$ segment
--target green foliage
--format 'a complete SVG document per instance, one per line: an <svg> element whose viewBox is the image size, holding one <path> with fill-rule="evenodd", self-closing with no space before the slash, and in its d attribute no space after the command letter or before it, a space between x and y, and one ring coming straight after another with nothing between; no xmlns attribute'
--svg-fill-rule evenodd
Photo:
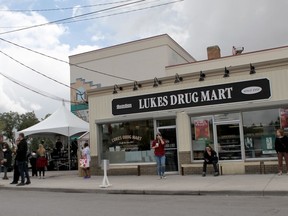
<svg viewBox="0 0 288 216"><path fill-rule="evenodd" d="M14 135L13 132L16 128L16 131L19 125L19 120L20 122L19 114L16 112L10 112L12 111L0 114L0 121L1 121L3 125L2 130L3 135L5 135L9 140L13 140Z"/></svg>
<svg viewBox="0 0 288 216"><path fill-rule="evenodd" d="M17 128L19 131L25 129L38 123L39 123L39 121L36 116L34 112L34 111L32 112L28 112L24 114L20 115L20 120L19 127Z"/></svg>
<svg viewBox="0 0 288 216"><path fill-rule="evenodd" d="M38 123L39 121L36 116L34 112L28 112L24 114L19 115L17 112L13 112L9 111L11 112L0 113L0 128L3 134L4 135L11 141L15 139L14 134L15 131L19 131L25 129Z"/></svg>

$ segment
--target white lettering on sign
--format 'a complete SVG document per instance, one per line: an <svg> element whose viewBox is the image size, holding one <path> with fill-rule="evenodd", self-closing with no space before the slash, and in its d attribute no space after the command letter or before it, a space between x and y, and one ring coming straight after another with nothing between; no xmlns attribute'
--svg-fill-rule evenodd
<svg viewBox="0 0 288 216"><path fill-rule="evenodd" d="M223 100L227 99L231 99L232 97L231 92L232 94L233 89L231 86L230 88L218 89L218 92L217 90L213 90L201 91L201 102L208 101Z"/></svg>
<svg viewBox="0 0 288 216"><path fill-rule="evenodd" d="M118 105L117 104L116 109L123 109L132 108L132 104L123 104L122 105Z"/></svg>
<svg viewBox="0 0 288 216"><path fill-rule="evenodd" d="M242 93L245 94L250 95L252 94L256 94L262 91L262 88L257 86L250 86L252 87L247 87L241 90Z"/></svg>

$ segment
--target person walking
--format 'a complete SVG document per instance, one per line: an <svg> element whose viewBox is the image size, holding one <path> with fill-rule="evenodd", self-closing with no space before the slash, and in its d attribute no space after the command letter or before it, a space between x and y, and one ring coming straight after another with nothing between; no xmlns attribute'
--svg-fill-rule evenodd
<svg viewBox="0 0 288 216"><path fill-rule="evenodd" d="M24 133L20 133L18 137L18 138L20 141L18 145L18 147L16 151L16 157L15 159L18 166L19 172L21 178L21 182L16 185L18 186L23 186L26 184L30 184L31 183L28 171L27 160L27 153L28 147L27 142L24 136ZM25 175L27 179L26 183L25 182Z"/></svg>
<svg viewBox="0 0 288 216"><path fill-rule="evenodd" d="M45 169L47 165L46 150L44 147L44 141L41 141L41 145L40 143L39 146L36 152L37 152L37 156L36 167L39 174L39 179L41 179L41 173L42 175L43 180L45 177Z"/></svg>
<svg viewBox="0 0 288 216"><path fill-rule="evenodd" d="M288 138L285 134L284 136L284 131L283 129L279 129L276 131L275 148L276 153L277 151L278 163L278 175L282 175L283 171L283 157L284 157L286 165L286 171L288 176Z"/></svg>
<svg viewBox="0 0 288 216"><path fill-rule="evenodd" d="M84 179L90 178L91 176L90 169L91 153L89 146L89 145L90 144L86 143L85 142L84 147L82 151L81 157L82 159L86 159L86 163L84 168L83 166L82 168L84 172Z"/></svg>
<svg viewBox="0 0 288 216"><path fill-rule="evenodd" d="M156 135L156 139L152 141L152 149L154 149L154 153L156 161L157 167L157 173L160 178L161 179L166 178L165 173L165 164L166 160L165 153L165 146L166 142L165 141L162 137L161 133L159 131Z"/></svg>
<svg viewBox="0 0 288 216"><path fill-rule="evenodd" d="M209 145L207 146L206 147L204 153L203 171L202 176L205 177L206 175L207 164L213 164L214 172L214 176L218 176L219 175L218 166L218 159L216 151Z"/></svg>
<svg viewBox="0 0 288 216"><path fill-rule="evenodd" d="M10 167L11 169L12 156L12 152L10 148L8 143L4 143L3 146L3 153L4 157L3 161L4 173L3 180L7 180L9 179L7 175L7 172Z"/></svg>

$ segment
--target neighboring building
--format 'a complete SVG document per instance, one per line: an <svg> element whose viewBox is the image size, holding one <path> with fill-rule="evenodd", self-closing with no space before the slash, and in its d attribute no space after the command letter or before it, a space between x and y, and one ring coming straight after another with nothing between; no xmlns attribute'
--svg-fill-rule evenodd
<svg viewBox="0 0 288 216"><path fill-rule="evenodd" d="M118 83L122 90L115 89L114 82L107 86L87 90L89 109L90 137L90 144L92 156L92 174L101 174L101 160L109 158L110 166L109 174L156 174L156 166L150 145L157 131L161 132L167 143L166 153L167 159L166 167L168 172L175 173L202 173L202 154L206 145L211 144L218 153L221 165L221 170L224 174L278 172L273 163L275 170L268 170L268 166L271 161L276 161L276 153L274 149L275 129L281 127L288 130L288 47L281 47L272 49L221 57L220 48L215 46L207 48L208 61L190 61L173 64L167 64L163 72L160 67L151 70L156 74L159 69L159 74L137 79L137 84L141 84L141 88L135 88L134 82ZM90 58L87 52L86 59ZM149 51L145 54L150 56ZM158 79L154 79L155 75Z"/></svg>
<svg viewBox="0 0 288 216"><path fill-rule="evenodd" d="M86 91L92 89L101 87L119 85L124 83L152 79L155 77L162 77L166 76L165 66L186 63L196 61L193 57L180 46L170 37L166 34L162 35L135 41L101 49L75 55L69 57L70 69L70 81L72 89L71 92L71 101L75 103L71 105L71 111L86 120L89 118Z"/></svg>

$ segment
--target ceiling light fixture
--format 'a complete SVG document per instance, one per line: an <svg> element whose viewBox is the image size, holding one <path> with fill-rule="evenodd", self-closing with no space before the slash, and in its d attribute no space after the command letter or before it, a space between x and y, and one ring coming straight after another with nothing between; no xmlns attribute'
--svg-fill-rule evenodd
<svg viewBox="0 0 288 216"><path fill-rule="evenodd" d="M223 77L225 78L229 77L229 74L230 72L225 66L224 73Z"/></svg>
<svg viewBox="0 0 288 216"><path fill-rule="evenodd" d="M255 70L255 66L253 66L250 62L250 75L253 74L257 73L256 72Z"/></svg>
<svg viewBox="0 0 288 216"><path fill-rule="evenodd" d="M175 82L175 84L183 81L183 78L178 75L180 74L176 73L175 78L174 84Z"/></svg>
<svg viewBox="0 0 288 216"><path fill-rule="evenodd" d="M204 81L204 80L206 76L204 72L200 71L200 76L199 74L200 78L199 76L199 81Z"/></svg>
<svg viewBox="0 0 288 216"><path fill-rule="evenodd" d="M118 93L117 89L121 91L123 90L123 88L118 86L116 83L114 86L113 94L117 94Z"/></svg>
<svg viewBox="0 0 288 216"><path fill-rule="evenodd" d="M154 81L153 87L157 87L162 84L162 81L160 80L158 80L157 76L156 78L155 76Z"/></svg>
<svg viewBox="0 0 288 216"><path fill-rule="evenodd" d="M142 87L142 86L140 83L139 85L137 81L134 81L134 84L133 91L139 90L137 89Z"/></svg>

